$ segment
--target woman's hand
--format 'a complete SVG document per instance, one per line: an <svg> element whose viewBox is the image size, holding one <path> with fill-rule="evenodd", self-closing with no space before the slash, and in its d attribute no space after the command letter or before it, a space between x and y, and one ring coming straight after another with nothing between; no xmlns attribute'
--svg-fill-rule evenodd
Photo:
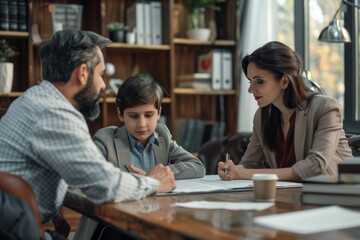
<svg viewBox="0 0 360 240"><path fill-rule="evenodd" d="M235 179L235 175L236 166L232 160L228 160L224 162L219 162L218 165L218 174L221 179L227 181Z"/></svg>

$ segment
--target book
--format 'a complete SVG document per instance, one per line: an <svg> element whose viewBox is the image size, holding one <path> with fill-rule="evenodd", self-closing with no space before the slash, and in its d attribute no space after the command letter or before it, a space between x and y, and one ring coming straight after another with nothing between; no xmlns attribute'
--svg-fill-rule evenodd
<svg viewBox="0 0 360 240"><path fill-rule="evenodd" d="M305 193L315 193L332 194L359 195L360 197L360 184L344 184L334 183L336 184L330 183L304 183L302 192Z"/></svg>
<svg viewBox="0 0 360 240"><path fill-rule="evenodd" d="M345 173L339 173L339 182L342 183L346 183L351 184L356 183L360 183L360 173L350 173L352 172L347 173L343 172Z"/></svg>
<svg viewBox="0 0 360 240"><path fill-rule="evenodd" d="M360 157L346 157L343 162L338 164L338 173L356 173L360 174Z"/></svg>
<svg viewBox="0 0 360 240"><path fill-rule="evenodd" d="M329 183L304 183L302 191L301 198L302 203L308 204L331 205L335 204L339 205L350 206L360 206L360 184L351 184Z"/></svg>
<svg viewBox="0 0 360 240"><path fill-rule="evenodd" d="M192 88L197 90L201 90L208 91L212 90L211 83L210 81L193 80L193 81L182 82L178 82L177 86L181 88Z"/></svg>
<svg viewBox="0 0 360 240"><path fill-rule="evenodd" d="M205 125L203 121L201 120L194 120L194 131L192 139L191 147L190 152L198 152L201 146L203 138L205 127Z"/></svg>
<svg viewBox="0 0 360 240"><path fill-rule="evenodd" d="M5 31L9 30L9 9L8 0L0 0L0 31Z"/></svg>
<svg viewBox="0 0 360 240"><path fill-rule="evenodd" d="M192 88L200 90L210 90L212 89L211 86L210 74L206 73L196 73L192 74L187 74L179 75L178 78L177 86L179 87L188 88Z"/></svg>
<svg viewBox="0 0 360 240"><path fill-rule="evenodd" d="M12 31L17 31L18 29L18 2L13 0L8 2L8 10L9 26L9 30Z"/></svg>
<svg viewBox="0 0 360 240"><path fill-rule="evenodd" d="M18 2L18 15L17 13L18 21L18 31L27 31L28 29L27 12L27 1L25 0L17 0Z"/></svg>
<svg viewBox="0 0 360 240"><path fill-rule="evenodd" d="M323 205L339 205L353 207L360 207L360 195L353 195L347 194L349 195L341 194L331 194L311 193L304 193L301 195L301 199L302 203L306 204Z"/></svg>

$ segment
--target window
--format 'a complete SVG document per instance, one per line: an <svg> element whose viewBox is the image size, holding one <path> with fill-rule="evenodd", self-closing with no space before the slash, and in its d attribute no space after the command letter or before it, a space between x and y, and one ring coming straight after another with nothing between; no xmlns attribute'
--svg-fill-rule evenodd
<svg viewBox="0 0 360 240"><path fill-rule="evenodd" d="M313 81L319 84L321 88L325 91L326 95L336 98L341 104L343 108L344 104L344 92L345 88L344 73L344 44L322 42L318 41L318 37L322 29L326 27L332 19L335 13L340 6L341 0L332 1L324 0L309 0L309 57L309 69L311 73Z"/></svg>
<svg viewBox="0 0 360 240"><path fill-rule="evenodd" d="M294 8L294 0L277 0L277 25L278 27L277 40L285 44L293 49L295 49L294 44L294 16L293 12Z"/></svg>

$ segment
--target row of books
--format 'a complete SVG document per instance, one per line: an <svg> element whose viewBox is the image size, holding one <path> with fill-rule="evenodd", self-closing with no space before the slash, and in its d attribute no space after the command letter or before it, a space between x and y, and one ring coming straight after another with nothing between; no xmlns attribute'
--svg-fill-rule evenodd
<svg viewBox="0 0 360 240"><path fill-rule="evenodd" d="M28 31L27 10L27 1L25 0L0 0L0 31Z"/></svg>
<svg viewBox="0 0 360 240"><path fill-rule="evenodd" d="M316 177L310 178L305 181L303 185L303 189L301 197L302 202L306 204L333 205L333 204L354 207L360 207L360 157L352 157L344 159L344 162L338 165L338 176L321 175Z"/></svg>
<svg viewBox="0 0 360 240"><path fill-rule="evenodd" d="M219 138L224 136L225 127L225 123L221 122L217 122L210 124L206 123L202 120L188 119L177 119L176 126L177 138L176 140L178 144L188 151L193 153L198 152L200 148L204 143L213 138Z"/></svg>
<svg viewBox="0 0 360 240"><path fill-rule="evenodd" d="M145 1L137 0L127 9L126 16L127 25L130 31L136 32L136 44L143 45L150 45L154 44L158 45L162 44L162 3L154 1Z"/></svg>

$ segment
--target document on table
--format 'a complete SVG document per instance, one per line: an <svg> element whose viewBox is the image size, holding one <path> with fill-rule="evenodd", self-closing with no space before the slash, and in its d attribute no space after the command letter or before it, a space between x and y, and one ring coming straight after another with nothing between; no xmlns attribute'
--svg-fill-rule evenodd
<svg viewBox="0 0 360 240"><path fill-rule="evenodd" d="M173 206L178 207L193 208L200 209L216 209L237 210L255 210L260 211L268 208L273 206L275 202L266 202L268 203L262 202L226 202L204 201L191 201L189 202L177 203L173 204Z"/></svg>
<svg viewBox="0 0 360 240"><path fill-rule="evenodd" d="M328 206L319 208L288 213L256 217L254 218L254 222L260 225L275 229L299 234L310 234L319 232L336 230L348 228L356 227L360 226L360 212L352 210L337 206Z"/></svg>
<svg viewBox="0 0 360 240"><path fill-rule="evenodd" d="M172 192L166 193L158 193L157 195L182 194L198 193L211 192L218 192L241 191L248 191L253 190L253 184L252 180L240 180L224 181L220 179L218 175L205 175L205 177L192 179L178 180L176 182L176 188ZM301 183L290 182L286 182L278 181L277 184L277 188L285 188L302 187Z"/></svg>

